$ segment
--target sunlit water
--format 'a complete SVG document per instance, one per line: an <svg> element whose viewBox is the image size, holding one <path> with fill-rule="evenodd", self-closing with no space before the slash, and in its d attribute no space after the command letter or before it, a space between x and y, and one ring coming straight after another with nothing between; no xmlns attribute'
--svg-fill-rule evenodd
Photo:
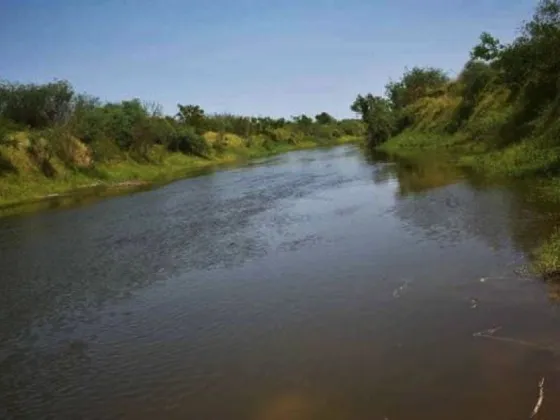
<svg viewBox="0 0 560 420"><path fill-rule="evenodd" d="M179 181L161 188L76 207L0 219L0 418L105 419L322 419L424 419L495 420L528 419L537 401L539 380L544 377L544 399L538 415L550 419L560 416L560 325L557 307L546 284L526 273L527 255L557 220L557 208L528 199L526 188L485 185L468 180L444 165L371 162L353 147L295 152L253 165Z"/></svg>

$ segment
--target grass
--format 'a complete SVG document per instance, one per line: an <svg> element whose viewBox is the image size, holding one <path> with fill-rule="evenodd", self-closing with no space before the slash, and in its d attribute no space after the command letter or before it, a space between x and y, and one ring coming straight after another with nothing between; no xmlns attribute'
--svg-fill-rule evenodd
<svg viewBox="0 0 560 420"><path fill-rule="evenodd" d="M536 271L544 275L546 279L551 279L558 280L560 277L560 231L556 230L545 243L535 250L533 260L533 266Z"/></svg>
<svg viewBox="0 0 560 420"><path fill-rule="evenodd" d="M447 161L454 157L458 161L460 157L469 156L479 156L487 151L487 147L483 144L470 141L463 136L455 135L446 135L435 133L420 132L413 130L407 130L378 147L379 150L390 155L400 157L409 157L420 156L427 153L434 154L432 153L444 154Z"/></svg>
<svg viewBox="0 0 560 420"><path fill-rule="evenodd" d="M420 152L430 150L444 149L453 146L458 141L455 137L426 132L411 130L407 130L383 144L378 148L383 151L398 153L404 151L413 151Z"/></svg>
<svg viewBox="0 0 560 420"><path fill-rule="evenodd" d="M545 149L538 146L531 140L527 140L520 143L501 149L478 155L469 155L463 156L460 160L461 165L470 167L479 172L492 177L497 177L520 178L528 176L551 175L555 174L555 168L560 167L560 148L551 148Z"/></svg>

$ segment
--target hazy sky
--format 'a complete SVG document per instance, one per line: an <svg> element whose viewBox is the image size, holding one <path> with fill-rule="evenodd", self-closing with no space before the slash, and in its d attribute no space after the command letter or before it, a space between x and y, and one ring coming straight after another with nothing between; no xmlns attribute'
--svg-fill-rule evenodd
<svg viewBox="0 0 560 420"><path fill-rule="evenodd" d="M431 65L453 72L459 71L481 32L489 31L505 41L512 39L523 19L529 19L536 4L533 0L184 0L0 0L0 79L25 82L44 82L56 79L67 79L81 92L85 91L109 101L135 97L160 102L167 113L174 113L177 102L199 104L208 112L226 112L257 115L289 116L302 113L315 114L324 110L340 117L351 114L347 107L357 94L369 92L381 94L388 78L399 78L406 66Z"/></svg>

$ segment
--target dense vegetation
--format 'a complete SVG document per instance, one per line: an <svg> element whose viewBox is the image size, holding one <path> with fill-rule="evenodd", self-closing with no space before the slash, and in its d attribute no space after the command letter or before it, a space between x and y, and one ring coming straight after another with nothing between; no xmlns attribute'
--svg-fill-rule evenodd
<svg viewBox="0 0 560 420"><path fill-rule="evenodd" d="M556 197L560 196L560 73L560 0L541 0L532 18L524 23L517 37L510 44L503 44L489 33L483 33L478 44L471 51L470 58L458 76L452 79L439 69L415 67L406 71L399 81L387 83L384 97L377 97L370 94L358 96L351 108L360 114L367 127L368 141L371 146L400 156L416 154L420 151L453 154L460 165L466 166L488 176L517 177L532 175L549 178L549 185L556 185ZM551 241L539 251L536 265L542 272L560 271L560 259L557 253L560 248L560 233L552 234Z"/></svg>
<svg viewBox="0 0 560 420"><path fill-rule="evenodd" d="M96 183L169 178L182 175L190 167L245 157L249 157L309 146L345 142L363 137L365 126L358 120L337 120L325 111L314 118L303 115L291 118L248 117L233 115L208 115L201 107L194 105L178 105L177 115L164 116L159 105L134 99L115 103L104 103L97 98L77 93L67 81L57 81L41 85L0 82L0 205Z"/></svg>
<svg viewBox="0 0 560 420"><path fill-rule="evenodd" d="M440 69L415 67L406 71L399 81L387 83L385 97L376 97L372 95L358 96L352 107L368 126L369 141L375 146L392 138L387 146L435 148L440 146L461 145L480 151L503 155L507 150L508 164L506 170L514 175L530 172L554 174L560 167L560 57L557 53L560 49L560 0L541 0L532 19L524 24L517 38L505 45L488 33L480 35L480 43L472 49L470 59L456 78L451 79ZM490 159L478 158L477 164L490 164L497 156Z"/></svg>

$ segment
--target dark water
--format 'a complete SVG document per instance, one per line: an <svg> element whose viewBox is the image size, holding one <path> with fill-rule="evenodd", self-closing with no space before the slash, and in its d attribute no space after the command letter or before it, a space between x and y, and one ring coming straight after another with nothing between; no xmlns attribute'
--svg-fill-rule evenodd
<svg viewBox="0 0 560 420"><path fill-rule="evenodd" d="M0 418L105 419L391 419L528 419L537 401L539 380L545 378L541 418L557 418L560 414L560 321L554 290L526 273L527 255L557 221L558 208L534 200L526 186L491 186L468 179L442 164L368 162L356 148L342 147L336 149L295 152L251 166L180 181L159 189L111 199L84 206L0 219ZM477 336L476 332L501 327L491 336Z"/></svg>

